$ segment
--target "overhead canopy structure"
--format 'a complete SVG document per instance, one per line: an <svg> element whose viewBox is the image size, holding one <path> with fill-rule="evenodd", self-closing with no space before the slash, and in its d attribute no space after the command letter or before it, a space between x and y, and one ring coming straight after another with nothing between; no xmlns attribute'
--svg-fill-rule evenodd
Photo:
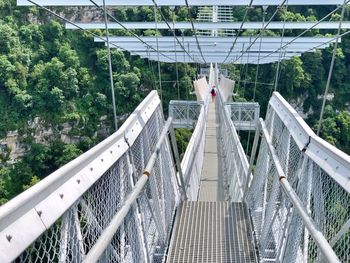
<svg viewBox="0 0 350 263"><path fill-rule="evenodd" d="M103 6L113 7L118 6L152 6L156 7L163 6L185 6L189 9L193 6L199 6L198 11L197 21L191 18L189 22L179 21L174 23L166 21L156 22L119 22L115 17L113 23L107 20L107 15L104 22L87 23L71 22L66 24L66 29L126 29L132 36L109 37L108 42L113 44L110 48L119 48L141 57L163 62L177 62L206 64L207 63L241 63L264 64L289 59L295 56L300 56L305 52L311 52L319 48L326 48L331 43L337 41L332 37L280 37L261 37L263 30L285 30L295 29L307 31L311 29L339 29L339 22L322 20L318 21L290 22L273 21L273 16L268 23L243 21L233 22L232 6L263 7L272 6L277 10L283 6L334 5L343 5L345 0L215 0L170 0L105 0L105 6L103 0L36 0L32 2L25 0L17 0L18 5L30 5L34 3L41 6L88 6L99 5L103 13ZM194 36L174 36L161 37L163 36L140 37L129 31L133 29L166 29L193 30ZM235 34L241 35L243 30L260 30L258 35L249 37L235 36ZM350 29L350 20L341 24L342 29ZM95 42L107 42L107 37L95 38Z"/></svg>
<svg viewBox="0 0 350 263"><path fill-rule="evenodd" d="M241 28L242 25L242 30L256 29L260 29L264 27L264 24L261 22L241 22L194 22L194 28L198 30L234 29L236 30ZM314 24L318 22L270 22L266 27L266 29L271 30L292 29L307 29L312 27L315 29L338 29L339 25L339 22L321 22L316 25ZM157 27L159 29L169 29L168 25L164 22L160 22L156 24L155 22L123 22L123 27L117 23L108 23L108 28L111 29L153 29ZM78 29L78 27L85 29L104 29L106 24L102 23L93 22L95 23L74 23L78 26L66 23L66 29ZM178 29L192 29L192 26L190 22L175 22L174 25L172 23L170 24L171 28ZM342 22L341 29L350 29L350 21L346 22Z"/></svg>
<svg viewBox="0 0 350 263"><path fill-rule="evenodd" d="M301 37L297 39L290 37L264 37L255 39L255 37L238 37L231 53L229 53L233 44L233 39L225 37L197 37L198 45L195 37L178 37L179 43L172 37L141 37L142 41L133 37L120 36L118 37L110 37L110 41L122 49L127 50L132 54L153 60L158 60L164 62L209 63L223 63L225 59L225 63L247 63L260 64L276 62L280 59L289 59L294 56L300 56L304 52L310 52L317 48L325 48L331 43L336 41L331 37ZM95 42L104 42L100 38L95 38ZM283 47L282 52L279 51L281 46ZM202 54L205 59L203 62ZM199 43L200 51L198 48Z"/></svg>
<svg viewBox="0 0 350 263"><path fill-rule="evenodd" d="M195 55L193 59L186 57L181 57L181 55L171 55L171 58L168 58L161 55L158 58L158 55L150 55L144 54L139 56L143 57L141 58L146 58L152 60L170 63L174 63L176 61L182 63L203 63L200 55ZM261 58L260 61L258 55L253 56L249 55L251 56L245 55L240 56L236 56L232 58L238 61L235 63L244 64L266 64L275 62L279 60L279 56L277 55L270 56L267 58ZM205 55L206 63L222 63L226 56ZM294 55L289 54L282 57L282 59L289 59L294 56L301 56L301 54L292 54Z"/></svg>
<svg viewBox="0 0 350 263"><path fill-rule="evenodd" d="M246 6L250 4L250 0L215 0L217 1L210 0L188 0L189 7L190 6ZM91 1L87 0L36 0L35 3L45 6L92 6L94 5ZM151 0L106 0L106 5L111 6L154 6L154 2ZM288 0L288 6L297 5L339 5L343 4L344 0ZM276 6L280 5L285 1L281 0L253 0L252 6ZM183 0L156 0L157 6L185 6L186 2ZM34 5L30 2L25 0L17 0L17 5L25 6ZM94 0L97 4L102 6L103 2L102 0Z"/></svg>

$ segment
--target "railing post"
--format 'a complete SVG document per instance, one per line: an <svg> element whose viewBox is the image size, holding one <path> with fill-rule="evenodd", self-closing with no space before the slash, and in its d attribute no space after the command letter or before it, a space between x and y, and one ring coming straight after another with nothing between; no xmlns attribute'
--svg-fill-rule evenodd
<svg viewBox="0 0 350 263"><path fill-rule="evenodd" d="M171 141L174 154L176 166L178 171L180 182L183 193L184 200L187 200L186 187L183 174L178 150L177 146L175 133L172 125L170 125L169 129L170 139Z"/></svg>
<svg viewBox="0 0 350 263"><path fill-rule="evenodd" d="M254 139L253 146L250 158L250 161L247 174L246 175L246 182L244 190L244 198L245 200L246 196L248 190L250 179L250 175L252 172L253 167L255 158L256 156L257 148L260 136L261 128L260 122L259 124L257 121L256 126L255 135Z"/></svg>

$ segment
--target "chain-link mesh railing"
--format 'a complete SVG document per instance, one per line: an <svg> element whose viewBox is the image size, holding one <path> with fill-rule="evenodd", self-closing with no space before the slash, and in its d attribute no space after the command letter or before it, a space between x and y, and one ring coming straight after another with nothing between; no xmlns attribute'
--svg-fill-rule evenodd
<svg viewBox="0 0 350 263"><path fill-rule="evenodd" d="M220 74L220 90L221 96L223 99L223 100L225 103L232 102L232 98L235 85L235 81L225 77L223 74Z"/></svg>
<svg viewBox="0 0 350 263"><path fill-rule="evenodd" d="M193 201L197 201L198 192L202 170L204 155L205 140L207 108L204 104L202 104L200 110L197 123L186 150L181 163L182 171L183 169L184 178L188 200Z"/></svg>
<svg viewBox="0 0 350 263"><path fill-rule="evenodd" d="M244 190L247 183L248 162L235 127L231 119L230 110L230 106L225 104L219 90L216 102L217 103L219 126L219 139L220 145L219 149L220 161L224 180L224 184L228 187L228 191L224 196L229 196L230 200L236 202L241 202L244 194Z"/></svg>
<svg viewBox="0 0 350 263"><path fill-rule="evenodd" d="M0 255L1 262L7 262L15 259L16 262L81 262L96 243L104 229L110 224L112 219L121 209L128 196L134 188L150 158L160 137L164 124L164 120L157 93L152 92L136 110L121 128L124 133L119 136L117 131L116 141L101 142L106 146L94 148L80 157L78 166L69 166L63 176L61 186L56 187L52 183L52 175L40 182L39 188L43 185L48 186L41 193L31 189L2 207L0 211L1 242ZM165 255L176 206L179 201L179 193L169 141L167 137L162 143L155 163L145 186L129 211L100 259L101 262L164 262ZM73 202L57 216L56 212L63 209L61 202ZM117 155L116 159L111 164L109 156ZM33 240L32 244L28 242L28 234ZM37 219L41 220L41 230L36 231L40 226ZM73 194L77 194L75 199L71 198ZM20 206L22 200L28 200ZM102 168L106 171L99 174ZM86 191L79 189L86 187ZM51 225L46 222L52 221Z"/></svg>
<svg viewBox="0 0 350 263"><path fill-rule="evenodd" d="M283 189L281 180L285 180L290 184L300 200L302 207L312 219L314 225L322 234L331 246L341 262L350 262L350 157L316 136L306 124L282 97L275 92L270 101L266 119L266 131L271 139L271 144L282 168L285 178L277 171L275 162L269 149L266 137L263 136L255 169L254 178L247 194L246 199L251 213L260 256L262 261L311 262L323 262L327 260L319 245L319 239L310 233L307 223L303 219L290 198Z"/></svg>
<svg viewBox="0 0 350 263"><path fill-rule="evenodd" d="M202 99L198 101L170 101L169 114L173 119L174 127L182 127L175 123L191 123L185 128L194 128L193 132L183 157L181 163L184 183L188 200L193 201L197 201L198 192L202 171L204 156L205 139L206 129L206 121L208 109L209 95L209 91L208 84L205 77L194 82L194 86L201 92L199 97L197 93L197 99ZM209 77L209 82L212 83L214 77L212 68Z"/></svg>
<svg viewBox="0 0 350 263"><path fill-rule="evenodd" d="M169 116L173 118L173 127L176 128L181 128L194 129L196 125L196 123L200 114L201 106L204 102L191 101L187 101L171 100L169 104Z"/></svg>
<svg viewBox="0 0 350 263"><path fill-rule="evenodd" d="M255 130L259 119L260 109L260 107L258 103L250 102L232 102L226 104L229 108L230 115L236 129L237 130Z"/></svg>

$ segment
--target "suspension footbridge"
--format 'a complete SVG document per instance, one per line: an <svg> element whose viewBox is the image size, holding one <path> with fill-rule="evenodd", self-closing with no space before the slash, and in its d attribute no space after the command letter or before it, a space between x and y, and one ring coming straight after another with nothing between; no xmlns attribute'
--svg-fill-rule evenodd
<svg viewBox="0 0 350 263"><path fill-rule="evenodd" d="M341 30L348 27L349 23L338 22L338 27L318 21L301 25L290 23L288 27L305 28L305 33L317 26L339 30L335 37L283 37L264 37L264 30L274 26L284 30L285 24L267 20L246 26L261 28L259 34L248 36L238 36L246 21L241 21L235 36L225 30L235 28L226 24L234 21L219 21L218 8L214 6L211 11L210 27L197 29L211 31L211 35L177 36L173 31L173 37L108 36L96 37L94 41L102 41L109 45L156 62L183 63L198 63L210 65L205 76L194 81L196 101L170 101L168 118L164 117L160 97L157 91L152 91L115 133L88 151L59 169L0 208L0 262L242 262L350 262L350 157L315 134L288 102L276 90L271 96L265 118L260 118L259 104L255 102L232 102L235 81L222 75L218 64L233 63L253 64L276 63L340 42ZM75 1L31 1L17 0L20 5L36 5L43 8L60 5L97 5L116 22L104 6L151 5L156 8L169 5L168 1ZM344 10L347 0L234 1L216 1L216 5L242 5L248 7L266 5L275 6L277 10L289 5L337 5L336 10ZM179 155L174 128L194 129L183 157ZM255 133L249 157L242 145L239 133L244 131ZM173 5L194 6L213 5L212 1L173 1ZM196 31L197 22L191 20L182 25L164 21L163 26L189 27ZM124 24L118 21L122 29L150 27L147 23ZM79 25L80 29L104 27L110 23ZM217 88L217 96L214 101L209 97L212 86ZM67 20L67 28L77 24ZM220 8L227 13L230 8Z"/></svg>

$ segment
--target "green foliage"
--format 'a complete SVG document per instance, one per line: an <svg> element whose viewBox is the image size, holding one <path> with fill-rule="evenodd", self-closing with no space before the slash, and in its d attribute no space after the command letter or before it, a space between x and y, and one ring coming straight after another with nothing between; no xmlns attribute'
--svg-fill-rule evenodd
<svg viewBox="0 0 350 263"><path fill-rule="evenodd" d="M321 130L321 137L325 138L329 142L334 145L338 148L346 152L350 152L350 115L347 111L343 111L336 113L329 108L325 111L325 117L322 123Z"/></svg>
<svg viewBox="0 0 350 263"><path fill-rule="evenodd" d="M58 167L59 167L65 164L74 159L83 153L76 145L72 144L67 144L63 146L62 155L61 153L55 163Z"/></svg>
<svg viewBox="0 0 350 263"><path fill-rule="evenodd" d="M33 176L30 181L29 184L23 186L23 191L27 190L29 188L39 182L40 180L37 176Z"/></svg>
<svg viewBox="0 0 350 263"><path fill-rule="evenodd" d="M6 167L0 167L0 203L10 199L16 195L44 178L49 174L73 159L79 156L83 151L73 144L65 144L58 140L57 140L48 145L45 145L36 143L32 143L29 150L23 157L23 158L12 166Z"/></svg>
<svg viewBox="0 0 350 263"><path fill-rule="evenodd" d="M188 144L192 135L192 131L187 129L175 129L175 134L178 150L181 158L182 160L183 155L185 152Z"/></svg>
<svg viewBox="0 0 350 263"><path fill-rule="evenodd" d="M282 69L280 75L280 85L283 86L283 94L287 96L288 97L290 97L295 94L300 94L304 92L304 87L308 80L308 76L306 75L303 67L303 63L301 59L297 57L293 57L292 59L285 61L282 62Z"/></svg>
<svg viewBox="0 0 350 263"><path fill-rule="evenodd" d="M107 53L104 46L97 46L86 32L75 31L71 32L66 31L62 23L54 19L50 19L35 7L25 8L17 8L14 0L2 0L0 6L0 137L4 137L8 131L18 130L25 141L27 151L23 158L13 165L7 165L8 155L6 151L1 157L2 161L0 171L0 204L11 198L91 147L101 139L95 135L101 125L101 116L108 116L103 125L113 126L113 118ZM193 99L192 90L192 82L196 75L196 67L186 64L178 63L179 86L176 82L176 64L160 63L162 85L159 84L157 64L151 61L133 57L117 49L112 49L112 59L113 77L118 116L128 115L151 89L158 89L163 101L163 109L167 111L169 100L174 99ZM312 108L314 113L309 116L308 122L313 126L318 118L321 101L316 97L323 93L332 54L332 47L322 51L318 51L282 62L278 90L289 100L297 100L302 98L305 112ZM345 36L339 46L330 90L336 94L334 100L327 103L333 106L326 115L321 135L339 148L349 152L350 130L349 126L350 80L350 36ZM236 85L237 101L250 101L254 99L261 103L263 116L273 88L273 82L275 78L276 64L260 65L258 79L263 84L254 85L256 66L250 65L246 67L231 65L227 67L232 77L237 80L242 77L240 85ZM327 7L315 8L289 7L288 11L280 9L277 16L278 20L297 21L315 21L330 11ZM121 21L154 21L154 8L145 6L116 9L115 14ZM46 145L34 143L32 132L27 122L37 117L42 121L44 126L52 127L56 134ZM169 7L162 7L163 14L170 21L188 21L190 16L195 17L186 7L175 7L174 13ZM59 131L67 122L71 128L69 135L80 138L77 145L62 143L59 139ZM179 129L176 132L180 153L184 152L191 136L191 131ZM260 8L248 9L248 21L261 21L263 15ZM246 9L238 6L233 11L234 20L240 21L243 19ZM161 33L154 30L135 30L139 34L152 36ZM313 29L308 36L330 33ZM268 7L266 17L266 21L270 18L275 9ZM298 34L298 30L285 30L285 36ZM282 32L265 30L265 35L278 35ZM246 30L240 34L248 36L254 32ZM112 32L124 35L130 34L123 31ZM340 15L334 15L331 20L338 20ZM192 35L191 30L186 30L184 35ZM95 30L96 34L103 34L102 30ZM159 12L156 19L161 20ZM27 21L39 21L35 24Z"/></svg>
<svg viewBox="0 0 350 263"><path fill-rule="evenodd" d="M63 22L52 19L35 7L17 7L14 0L2 0L0 5L0 138L6 137L7 132L17 130L19 134L19 139L26 149L25 155L14 164L8 164L10 151L2 151L0 167L0 200L1 204L34 184L69 161L75 158L102 139L97 135L103 118L103 126L113 127L113 118L107 52L104 46L97 46L86 32L64 30ZM112 49L111 54L118 116L127 116L151 90L160 86L154 82L158 79L156 65L143 59L133 57L117 49ZM176 78L175 66L161 63L162 79L168 81L162 85L163 105L166 109L170 99L178 98L188 98L196 72L193 67L179 64L179 90L175 90L173 82ZM116 15L123 21L154 21L154 7L134 7L116 10ZM35 129L28 127L28 122L38 117L42 127L50 127L54 132L45 144L35 142L33 135ZM162 12L170 20L188 20L188 9L181 7L175 7L175 14L168 8L163 7ZM79 139L77 145L60 142L60 132L68 123L71 128L68 135ZM160 33L149 29L144 35L154 35ZM103 34L103 31L96 30L96 34ZM32 23L27 20L38 21L38 23ZM159 12L156 19L161 20ZM125 31L116 33L126 35Z"/></svg>

